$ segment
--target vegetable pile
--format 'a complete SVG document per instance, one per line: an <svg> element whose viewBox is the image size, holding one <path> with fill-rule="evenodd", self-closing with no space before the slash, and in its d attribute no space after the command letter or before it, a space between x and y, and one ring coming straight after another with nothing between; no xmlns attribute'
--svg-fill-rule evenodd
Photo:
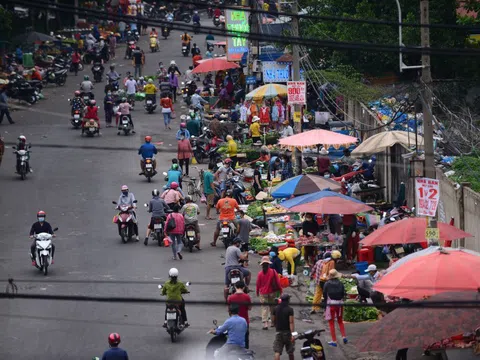
<svg viewBox="0 0 480 360"><path fill-rule="evenodd" d="M263 209L262 211L263 202L259 201L255 201L250 204L249 205L247 209L246 215L254 219L260 216L263 216Z"/></svg>
<svg viewBox="0 0 480 360"><path fill-rule="evenodd" d="M268 250L269 247L266 239L259 237L255 237L250 239L250 246L258 252Z"/></svg>
<svg viewBox="0 0 480 360"><path fill-rule="evenodd" d="M373 320L378 320L378 310L373 307L362 307L344 306L344 312L343 317L344 321L353 322L359 322ZM352 303L358 303L357 301L351 300L347 300L345 303L347 304Z"/></svg>

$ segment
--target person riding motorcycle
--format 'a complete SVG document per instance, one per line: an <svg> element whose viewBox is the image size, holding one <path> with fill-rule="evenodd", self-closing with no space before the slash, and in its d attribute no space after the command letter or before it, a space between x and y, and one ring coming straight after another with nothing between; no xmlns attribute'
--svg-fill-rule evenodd
<svg viewBox="0 0 480 360"><path fill-rule="evenodd" d="M152 214L150 222L147 228L146 236L144 241L144 245L147 246L149 237L154 227L155 222L155 218L162 218L164 222L166 219L166 211L170 209L165 200L161 199L160 196L159 190L155 189L152 192L152 198L149 203L148 212Z"/></svg>
<svg viewBox="0 0 480 360"><path fill-rule="evenodd" d="M80 88L82 97L88 94L92 100L94 97L93 91L94 87L93 83L89 80L89 76L87 75L84 76L84 81L80 84Z"/></svg>
<svg viewBox="0 0 480 360"><path fill-rule="evenodd" d="M181 208L180 213L182 213L184 217L185 221L185 227L189 226L189 225L193 226L196 233L197 240L197 244L194 246L200 251L200 243L201 239L200 230L198 219L198 216L200 213L198 205L194 203L191 196L187 195L185 198L185 205Z"/></svg>
<svg viewBox="0 0 480 360"><path fill-rule="evenodd" d="M119 108L118 110L120 114L120 116L124 115L128 116L130 123L132 127L132 131L133 135L135 133L133 121L130 112L130 108L131 110L132 106L128 101L127 97L123 97L121 101L123 101L119 104ZM120 135L121 131L120 132L121 128L119 126L118 130L117 135ZM118 123L118 117L117 119L117 125Z"/></svg>
<svg viewBox="0 0 480 360"><path fill-rule="evenodd" d="M194 24L198 23L200 26L200 17L198 13L199 12L195 10L192 19L193 24Z"/></svg>
<svg viewBox="0 0 480 360"><path fill-rule="evenodd" d="M121 205L127 205L132 207L133 208L129 211L133 218L134 225L135 241L137 242L139 241L138 228L138 224L135 211L136 209L135 197L133 193L129 192L129 189L127 185L123 185L121 188L121 194L117 202L117 209L119 209Z"/></svg>
<svg viewBox="0 0 480 360"><path fill-rule="evenodd" d="M92 72L93 74L93 70L95 67L99 67L100 68L100 72L103 76L104 71L104 67L102 62L97 60L97 61L94 62L92 66Z"/></svg>
<svg viewBox="0 0 480 360"><path fill-rule="evenodd" d="M149 36L150 37L158 37L158 33L155 28L152 28L150 33Z"/></svg>
<svg viewBox="0 0 480 360"><path fill-rule="evenodd" d="M96 100L91 100L87 107L85 109L85 113L82 124L83 128L87 120L93 119L97 122L99 130L100 128L100 123L98 115L98 108L96 105Z"/></svg>
<svg viewBox="0 0 480 360"><path fill-rule="evenodd" d="M196 55L200 55L201 54L201 50L200 49L197 45L198 44L194 43L193 44L191 51L192 57Z"/></svg>
<svg viewBox="0 0 480 360"><path fill-rule="evenodd" d="M146 95L145 98L147 100L149 99L153 101L153 104L157 103L156 102L156 93L158 90L156 86L154 84L152 79L149 79L147 83L144 88L144 91Z"/></svg>
<svg viewBox="0 0 480 360"><path fill-rule="evenodd" d="M159 81L164 80L162 79L168 76L167 70L163 64L163 62L159 62L159 67L157 71L157 77Z"/></svg>
<svg viewBox="0 0 480 360"><path fill-rule="evenodd" d="M176 138L177 140L181 140L182 139L182 135L185 139L189 140L191 136L189 131L187 129L186 123L182 122L180 125L180 129L177 131Z"/></svg>
<svg viewBox="0 0 480 360"><path fill-rule="evenodd" d="M109 349L105 351L102 357L102 360L129 360L128 355L126 351L118 347L121 341L120 336L118 333L111 333L108 338L109 347L111 347Z"/></svg>
<svg viewBox="0 0 480 360"><path fill-rule="evenodd" d="M140 162L142 172L138 174L140 175L144 175L145 167L145 159L150 158L152 159L154 172L156 175L156 160L154 156L158 152L156 146L151 143L152 137L147 135L146 137L145 135L145 143L139 148L138 153L141 157Z"/></svg>
<svg viewBox="0 0 480 360"><path fill-rule="evenodd" d="M54 238L55 235L51 226L48 222L45 221L46 215L45 211L37 211L37 222L33 223L30 230L30 235L29 233L30 238L34 239L30 249L31 249L31 253L32 265L35 266L36 262L35 257L36 245L35 234L46 233L51 234ZM54 262L55 244L51 243L52 249L52 265Z"/></svg>
<svg viewBox="0 0 480 360"><path fill-rule="evenodd" d="M185 302L181 294L185 294L189 293L188 289L183 282L178 281L179 271L175 268L171 268L169 271L170 280L166 282L162 288L162 295L166 297L166 302L173 301L177 304L179 309L181 313L182 318L181 323L186 327L190 326L187 320L187 316L185 306ZM166 314L166 310L165 312L165 322L163 327L167 327Z"/></svg>
<svg viewBox="0 0 480 360"><path fill-rule="evenodd" d="M81 96L81 92L77 90L77 91L74 92L74 97L71 101L71 112L72 116L75 110L80 110L83 112L85 105Z"/></svg>
<svg viewBox="0 0 480 360"><path fill-rule="evenodd" d="M243 317L239 316L240 307L238 303L229 304L229 309L230 317L219 327L215 329L211 329L208 333L215 335L220 335L228 332L228 337L227 341L218 351L215 356L216 359L231 359L228 355L231 351L235 351L238 349L244 349L246 344L245 341L248 328L247 321ZM238 359L238 356L234 357Z"/></svg>
<svg viewBox="0 0 480 360"><path fill-rule="evenodd" d="M115 66L113 65L110 66L110 71L107 75L109 82L117 82L117 86L120 78L120 75L115 70Z"/></svg>
<svg viewBox="0 0 480 360"><path fill-rule="evenodd" d="M190 43L192 38L191 37L186 31L185 33L181 35L182 44L182 48L183 46L187 46L187 49L189 52L190 48Z"/></svg>
<svg viewBox="0 0 480 360"><path fill-rule="evenodd" d="M168 74L174 73L176 72L180 77L181 75L181 73L175 61L176 60L172 60L168 69Z"/></svg>
<svg viewBox="0 0 480 360"><path fill-rule="evenodd" d="M138 80L137 83L137 91L140 92L144 92L144 88L147 83L142 75Z"/></svg>
<svg viewBox="0 0 480 360"><path fill-rule="evenodd" d="M29 150L29 146L26 142L27 140L25 136L24 135L20 135L17 139L16 149L19 150L23 150L27 151L27 155L29 161L30 157L28 150ZM17 174L19 171L21 162L20 158L21 157L17 155L16 170ZM32 168L28 165L27 172L33 172ZM28 161L27 164L29 164Z"/></svg>

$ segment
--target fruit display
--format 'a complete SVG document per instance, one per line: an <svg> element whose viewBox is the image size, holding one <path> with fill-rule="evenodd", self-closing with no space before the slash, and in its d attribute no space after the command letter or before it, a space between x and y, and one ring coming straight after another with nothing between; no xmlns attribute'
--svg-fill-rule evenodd
<svg viewBox="0 0 480 360"><path fill-rule="evenodd" d="M268 204L264 204L263 208L265 211L266 215L281 214L286 212L286 209L281 206L277 204L267 203Z"/></svg>

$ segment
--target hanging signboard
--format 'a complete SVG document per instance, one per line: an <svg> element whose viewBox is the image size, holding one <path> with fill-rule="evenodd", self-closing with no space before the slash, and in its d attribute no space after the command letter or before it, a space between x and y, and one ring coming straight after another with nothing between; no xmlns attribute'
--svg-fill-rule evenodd
<svg viewBox="0 0 480 360"><path fill-rule="evenodd" d="M247 76L246 79L246 84L249 85L255 85L257 83L257 79L255 75L251 75L253 76Z"/></svg>
<svg viewBox="0 0 480 360"><path fill-rule="evenodd" d="M225 9L225 16L226 26L227 30L235 32L246 33L250 33L249 18L249 12L244 10L240 10ZM227 37L226 44L227 42L227 61L241 61L245 53L248 53L248 41L247 37Z"/></svg>
<svg viewBox="0 0 480 360"><path fill-rule="evenodd" d="M304 81L288 81L287 84L288 104L294 104L305 105L306 103L306 82Z"/></svg>
<svg viewBox="0 0 480 360"><path fill-rule="evenodd" d="M263 79L263 83L285 83L289 81L290 75L290 66L287 64L281 64L274 61L262 61Z"/></svg>
<svg viewBox="0 0 480 360"><path fill-rule="evenodd" d="M424 216L435 217L436 212L439 201L440 193L439 184L439 180L427 178L415 178L416 206L417 216Z"/></svg>

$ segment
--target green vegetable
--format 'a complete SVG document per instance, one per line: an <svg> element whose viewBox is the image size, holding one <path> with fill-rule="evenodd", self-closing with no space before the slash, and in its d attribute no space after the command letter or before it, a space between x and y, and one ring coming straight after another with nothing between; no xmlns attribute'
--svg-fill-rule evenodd
<svg viewBox="0 0 480 360"><path fill-rule="evenodd" d="M287 227L279 227L277 230L277 235L282 235L286 234L287 229L285 228Z"/></svg>
<svg viewBox="0 0 480 360"><path fill-rule="evenodd" d="M266 240L263 238L257 237L255 237L250 239L250 246L258 252L267 250L269 247Z"/></svg>
<svg viewBox="0 0 480 360"><path fill-rule="evenodd" d="M253 140L251 139L246 139L244 143L244 145L248 145L249 146L253 144Z"/></svg>
<svg viewBox="0 0 480 360"><path fill-rule="evenodd" d="M345 290L347 294L349 293L352 287L356 286L354 279L341 278L340 281L344 284Z"/></svg>
<svg viewBox="0 0 480 360"><path fill-rule="evenodd" d="M373 307L360 307L344 306L344 313L343 320L350 322L359 322L371 320L378 320L378 310ZM351 300L347 300L346 303L358 303L357 301Z"/></svg>
<svg viewBox="0 0 480 360"><path fill-rule="evenodd" d="M247 210L246 215L254 219L258 217L259 216L263 216L263 208L262 210L263 203L259 201L255 201L248 206Z"/></svg>

